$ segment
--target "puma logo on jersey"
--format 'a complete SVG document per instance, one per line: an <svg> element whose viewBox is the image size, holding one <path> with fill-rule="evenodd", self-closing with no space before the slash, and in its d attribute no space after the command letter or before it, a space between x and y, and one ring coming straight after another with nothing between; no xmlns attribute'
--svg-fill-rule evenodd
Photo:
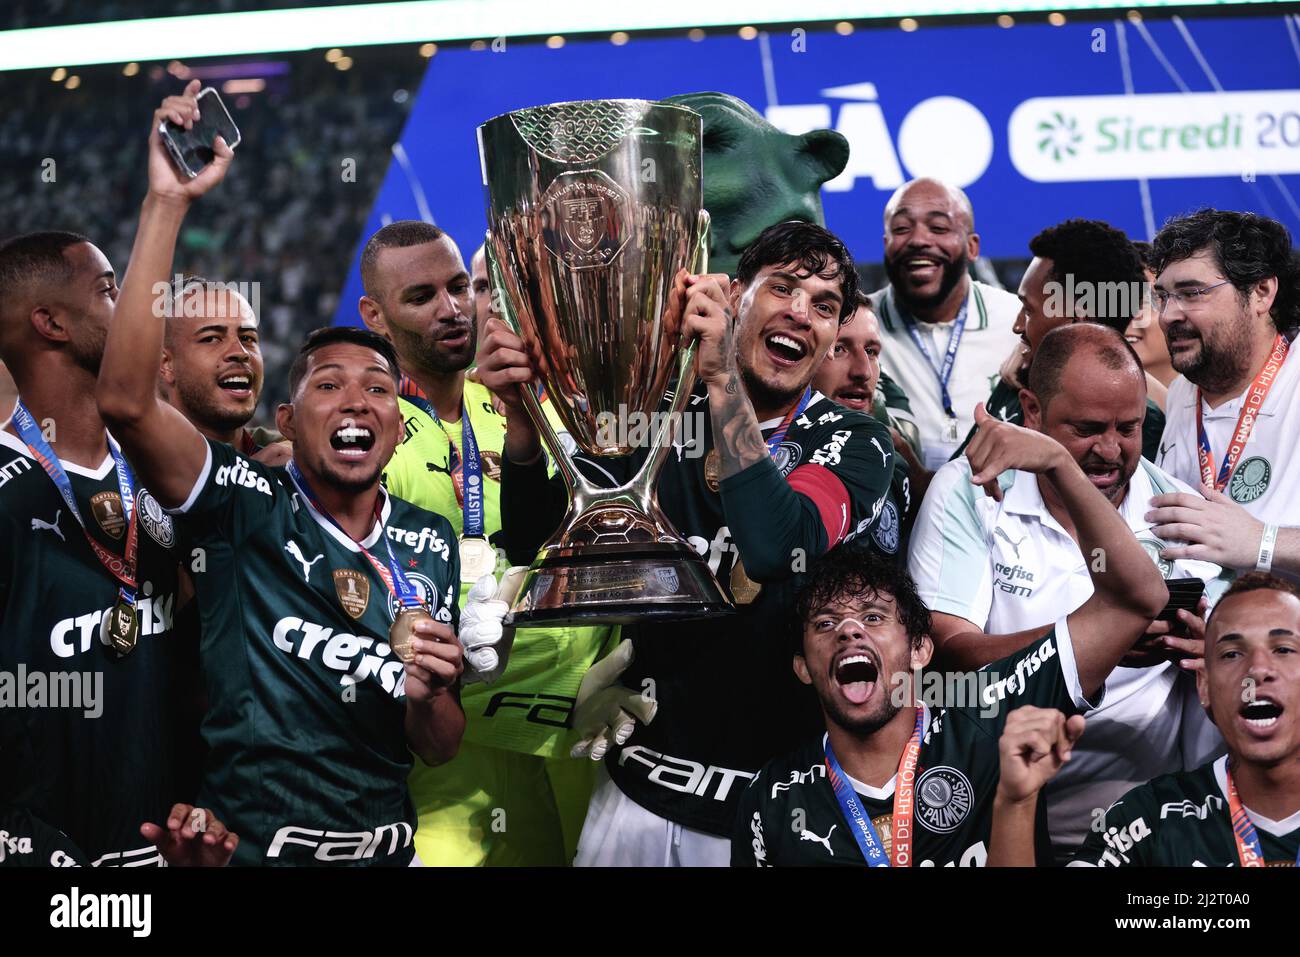
<svg viewBox="0 0 1300 957"><path fill-rule="evenodd" d="M888 455L881 445L876 437L872 437L870 441L872 444L882 456L882 467L887 466L888 464Z"/></svg>
<svg viewBox="0 0 1300 957"><path fill-rule="evenodd" d="M833 825L827 835L823 838L808 830L800 830L800 841L814 841L823 845L831 856L835 856L830 844L830 838L834 831L839 825Z"/></svg>
<svg viewBox="0 0 1300 957"><path fill-rule="evenodd" d="M995 529L995 537L1000 537L1012 547L1018 561L1020 558L1019 547L1025 541L1028 536L1023 536L1017 541L1013 541L1000 526Z"/></svg>
<svg viewBox="0 0 1300 957"><path fill-rule="evenodd" d="M1159 450L1159 458L1162 460L1168 455L1169 451L1175 447L1177 443L1169 443L1167 444L1162 441Z"/></svg>
<svg viewBox="0 0 1300 957"><path fill-rule="evenodd" d="M310 561L307 560L301 551L296 541L289 540L286 545L285 550L303 567L304 582L309 583L309 579L311 568L315 563L323 558L323 554L318 554Z"/></svg>
<svg viewBox="0 0 1300 957"><path fill-rule="evenodd" d="M61 508L56 514L52 522L47 523L40 519L34 517L31 521L31 527L33 531L42 530L50 531L57 535L60 539L66 543L66 539L58 526L59 519L61 515Z"/></svg>

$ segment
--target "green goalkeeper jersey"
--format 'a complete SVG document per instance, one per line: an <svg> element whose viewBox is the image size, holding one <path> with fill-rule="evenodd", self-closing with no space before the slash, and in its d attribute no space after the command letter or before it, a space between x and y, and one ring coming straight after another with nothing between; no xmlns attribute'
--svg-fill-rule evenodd
<svg viewBox="0 0 1300 957"><path fill-rule="evenodd" d="M568 725L580 680L611 637L609 627L522 628L517 631L505 674L491 685L470 684L461 691L467 722L465 741L543 757L566 757L576 740ZM463 531L464 511L456 490L461 478L458 467L463 463L461 422L439 422L405 397L400 402L407 435L385 469L385 484L391 493L448 519L456 536ZM482 460L485 533L494 545L500 530L500 468L506 421L493 410L491 393L480 383L464 381L464 404ZM497 576L509 566L502 549L498 547ZM472 584L461 584L462 602ZM561 425L552 415L551 423L559 432Z"/></svg>

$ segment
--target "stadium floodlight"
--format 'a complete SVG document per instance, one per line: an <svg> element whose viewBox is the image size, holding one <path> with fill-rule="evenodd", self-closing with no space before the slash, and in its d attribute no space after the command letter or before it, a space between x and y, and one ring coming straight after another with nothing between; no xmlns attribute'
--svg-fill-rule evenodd
<svg viewBox="0 0 1300 957"><path fill-rule="evenodd" d="M1010 0L875 0L869 5L856 0L806 0L796 5L784 0L747 0L743 3L700 4L697 0L657 0L653 3L615 4L585 0L541 4L533 0L405 0L396 2L139 19L0 31L0 65L9 70L281 52L326 48L440 41L449 42L498 37L538 37L763 24L807 24L959 15L1114 9L1115 2ZM1250 5L1222 0L1142 0L1141 7L1238 7ZM1254 0L1270 7L1288 0Z"/></svg>

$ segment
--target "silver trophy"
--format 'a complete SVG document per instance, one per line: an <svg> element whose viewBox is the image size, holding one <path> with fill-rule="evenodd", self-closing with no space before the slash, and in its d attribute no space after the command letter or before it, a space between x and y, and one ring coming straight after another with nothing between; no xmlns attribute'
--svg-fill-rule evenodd
<svg viewBox="0 0 1300 957"><path fill-rule="evenodd" d="M632 480L616 488L597 488L576 470L534 391L523 389L528 410L569 489L570 505L565 519L530 568L511 616L517 625L624 623L649 619L704 617L732 609L707 564L683 539L657 505L655 483L694 381L693 348L681 348L684 296L674 288L679 271L703 272L707 257L708 214L702 209L702 119L693 109L649 101L607 100L549 104L491 118L477 130L488 209L487 257L494 287L505 292L504 312L538 366L548 401L571 439L588 457L617 459L634 453L625 429L602 428L602 424L636 414L656 424L649 454ZM670 385L675 389L668 415L657 415Z"/></svg>

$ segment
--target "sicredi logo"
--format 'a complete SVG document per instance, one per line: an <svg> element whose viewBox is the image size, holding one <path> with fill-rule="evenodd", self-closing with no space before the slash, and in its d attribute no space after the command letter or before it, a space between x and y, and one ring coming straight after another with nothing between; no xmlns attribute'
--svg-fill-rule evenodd
<svg viewBox="0 0 1300 957"><path fill-rule="evenodd" d="M1030 98L1012 112L1008 128L1008 147L1013 164L1023 177L1038 182L1049 182L1286 174L1300 172L1300 89L1196 94L1158 94Z"/></svg>

